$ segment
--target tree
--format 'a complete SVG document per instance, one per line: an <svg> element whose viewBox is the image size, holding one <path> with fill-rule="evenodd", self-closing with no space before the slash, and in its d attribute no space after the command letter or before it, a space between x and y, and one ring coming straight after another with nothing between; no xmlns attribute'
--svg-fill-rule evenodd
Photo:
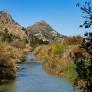
<svg viewBox="0 0 92 92"><path fill-rule="evenodd" d="M75 79L75 84L78 86L80 86L80 88L82 91L83 92L92 92L92 32L86 32L84 35L83 41L80 47L81 51L82 52L75 53L75 62L76 68L75 68L78 75L77 76L76 81ZM82 17L85 19L83 24L79 26L81 27L90 28L92 25L92 9L91 2L86 1L84 5L82 6L79 5L81 4L77 4L77 5L81 10L83 14L84 12L85 16Z"/></svg>
<svg viewBox="0 0 92 92"><path fill-rule="evenodd" d="M76 6L80 8L83 14L86 14L82 17L85 19L83 24L79 26L81 27L90 28L92 24L92 7L91 2L87 1L86 1L84 5L80 6L79 2Z"/></svg>

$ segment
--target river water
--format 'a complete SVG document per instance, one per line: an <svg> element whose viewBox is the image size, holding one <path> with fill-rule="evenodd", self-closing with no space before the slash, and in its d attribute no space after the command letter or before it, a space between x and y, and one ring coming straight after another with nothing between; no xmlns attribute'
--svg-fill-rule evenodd
<svg viewBox="0 0 92 92"><path fill-rule="evenodd" d="M0 86L0 92L77 92L81 92L77 89L75 89L75 91L74 90L74 87L68 82L62 78L60 78L53 76L47 74L42 67L42 62L39 62L35 60L36 61L31 61L31 63L29 59L32 59L33 55L31 54L30 53L27 57L27 62L22 63L18 66L20 66L20 70L17 74L17 76L16 80L10 83L5 84L1 85Z"/></svg>

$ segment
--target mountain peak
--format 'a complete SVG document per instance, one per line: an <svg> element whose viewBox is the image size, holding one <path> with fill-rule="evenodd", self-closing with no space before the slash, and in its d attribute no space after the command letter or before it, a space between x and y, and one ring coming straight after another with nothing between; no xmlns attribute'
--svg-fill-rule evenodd
<svg viewBox="0 0 92 92"><path fill-rule="evenodd" d="M42 20L37 23L41 23L45 25L46 24L48 23L44 20Z"/></svg>
<svg viewBox="0 0 92 92"><path fill-rule="evenodd" d="M16 22L14 20L10 14L9 14L7 10L2 10L4 11L0 11L0 32L4 31L2 32L6 31L4 30L7 29L9 33L17 37L22 38L22 39L27 37L25 32L22 30L22 26L21 26Z"/></svg>
<svg viewBox="0 0 92 92"><path fill-rule="evenodd" d="M8 21L15 22L7 10L2 10L4 11L0 11L0 18L3 22L7 21L8 23Z"/></svg>
<svg viewBox="0 0 92 92"><path fill-rule="evenodd" d="M47 31L55 31L46 21L42 20L40 21L39 21L35 23L31 26L30 26L26 29L30 30L30 28L32 32Z"/></svg>
<svg viewBox="0 0 92 92"><path fill-rule="evenodd" d="M49 43L54 41L57 40L57 39L62 37L59 33L54 30L48 23L43 20L42 20L38 22L37 22L31 26L30 25L27 29L27 32L31 38L32 34L33 35L37 38L44 41L48 41Z"/></svg>

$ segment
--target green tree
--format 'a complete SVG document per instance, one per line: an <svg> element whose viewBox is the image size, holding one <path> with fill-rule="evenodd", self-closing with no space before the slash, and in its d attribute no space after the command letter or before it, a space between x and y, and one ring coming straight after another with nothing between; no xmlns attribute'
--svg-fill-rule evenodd
<svg viewBox="0 0 92 92"><path fill-rule="evenodd" d="M76 81L75 79L75 84L80 86L80 88L82 91L83 92L92 92L92 32L86 32L84 35L83 41L80 47L80 48L82 51L81 56L80 53L75 53L76 59L75 57L75 62L76 68L75 68L77 72L78 75ZM76 5L81 9L82 13L83 13L86 15L82 17L85 19L83 24L79 26L81 27L90 28L92 24L92 9L91 2L86 1L84 5L83 6L79 6L81 5L79 4ZM83 55L83 53L86 53L86 55ZM79 56L80 54L80 58Z"/></svg>

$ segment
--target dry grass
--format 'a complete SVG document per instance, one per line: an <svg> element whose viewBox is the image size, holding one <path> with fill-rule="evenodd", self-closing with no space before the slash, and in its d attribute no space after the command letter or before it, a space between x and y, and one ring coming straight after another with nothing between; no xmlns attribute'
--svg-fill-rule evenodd
<svg viewBox="0 0 92 92"><path fill-rule="evenodd" d="M12 46L7 43L3 42L0 42L0 81L5 80L10 80L15 78L16 76L17 68L15 67L17 67L16 63L19 62L23 61L25 58L25 53L27 52L22 49L18 48Z"/></svg>
<svg viewBox="0 0 92 92"><path fill-rule="evenodd" d="M75 65L73 61L74 61L74 56L75 54L73 53L80 52L82 51L79 49L79 47L82 41L82 38L79 36L74 37L76 36L73 37L69 37L65 38L60 41L59 42L48 45L42 45L37 47L34 51L34 52L38 59L40 59L44 61L43 67L44 67L46 71L47 71L51 74L54 74L60 76L64 76L64 78L68 78L67 79L72 81L73 83L75 79L77 75L77 74L75 70Z"/></svg>
<svg viewBox="0 0 92 92"><path fill-rule="evenodd" d="M19 47L19 49L9 45L8 43L2 43L1 41L0 46L0 50L1 56L3 52L8 58L12 58L10 59L14 61L14 62L18 62L22 60L24 57L25 59L25 53L22 48L21 50Z"/></svg>
<svg viewBox="0 0 92 92"><path fill-rule="evenodd" d="M75 65L74 67L74 63L73 60L70 56L71 51L70 53L70 47L73 48L70 46L65 46L64 48L64 44L62 47L62 44L59 44L57 47L56 44L51 44L53 45L45 45L47 46L44 45L37 47L34 52L38 59L40 59L44 61L44 62L43 66L45 70L49 72L51 74L52 74L65 77L70 80L73 81L74 81L74 80L76 77L76 73L74 69Z"/></svg>
<svg viewBox="0 0 92 92"><path fill-rule="evenodd" d="M68 37L64 38L61 42L62 44L71 45L76 45L81 44L83 39L82 38L81 36L74 36L72 37Z"/></svg>
<svg viewBox="0 0 92 92"><path fill-rule="evenodd" d="M58 76L63 76L72 81L72 83L75 79L77 75L76 71L75 70L75 66L73 61L74 59L74 53L79 51L80 53L80 49L78 47L81 43L82 42L82 38L79 36L74 37L76 36L72 37L69 37L65 38L58 42L53 44L47 45L42 45L37 47L34 51L34 52L38 59L40 59L44 61L44 65L43 66L45 69L47 71L51 74L60 75Z"/></svg>
<svg viewBox="0 0 92 92"><path fill-rule="evenodd" d="M0 80L10 80L15 78L16 76L16 69L17 71L16 64L12 61L10 61L12 60L7 57L3 55L1 56L0 54Z"/></svg>

